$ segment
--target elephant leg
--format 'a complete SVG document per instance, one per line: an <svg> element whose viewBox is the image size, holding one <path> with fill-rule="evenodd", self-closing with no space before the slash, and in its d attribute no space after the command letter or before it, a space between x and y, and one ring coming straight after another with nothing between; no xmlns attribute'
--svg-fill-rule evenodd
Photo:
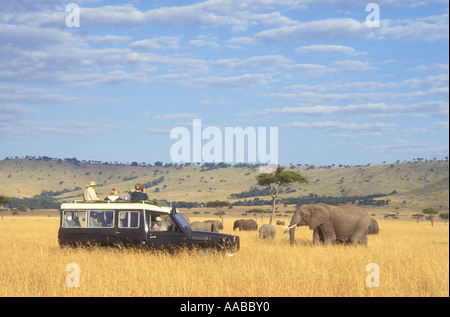
<svg viewBox="0 0 450 317"><path fill-rule="evenodd" d="M313 244L316 245L324 242L324 239L323 234L320 228L318 227L314 229L313 234Z"/></svg>
<svg viewBox="0 0 450 317"><path fill-rule="evenodd" d="M328 222L321 224L319 227L322 233L323 237L323 241L325 245L332 244L334 244L336 240L336 236L334 228L331 222Z"/></svg>
<svg viewBox="0 0 450 317"><path fill-rule="evenodd" d="M349 241L352 245L363 244L367 246L367 236L366 231L368 230L358 230L358 229L349 237Z"/></svg>
<svg viewBox="0 0 450 317"><path fill-rule="evenodd" d="M365 245L363 246L367 247L367 234L364 234L362 238L359 240L358 244Z"/></svg>

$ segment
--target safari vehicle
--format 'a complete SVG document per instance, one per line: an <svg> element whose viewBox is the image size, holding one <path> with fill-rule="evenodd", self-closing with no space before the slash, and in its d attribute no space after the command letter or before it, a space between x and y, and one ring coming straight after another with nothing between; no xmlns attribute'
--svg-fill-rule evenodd
<svg viewBox="0 0 450 317"><path fill-rule="evenodd" d="M147 201L137 202L119 201L121 202L100 201L96 202L84 202L62 203L60 209L61 221L58 233L58 241L61 246L76 246L81 245L88 246L92 245L126 247L138 247L156 249L198 248L212 250L222 250L233 253L239 250L240 246L239 237L230 234L202 231L193 231L182 215L176 208L155 205Z"/></svg>

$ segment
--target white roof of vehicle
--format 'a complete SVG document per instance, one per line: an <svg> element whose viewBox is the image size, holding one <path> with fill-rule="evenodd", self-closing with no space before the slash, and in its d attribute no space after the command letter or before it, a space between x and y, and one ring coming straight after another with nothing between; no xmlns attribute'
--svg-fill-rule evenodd
<svg viewBox="0 0 450 317"><path fill-rule="evenodd" d="M71 203L62 203L60 209L63 210L101 210L110 209L131 210L147 210L160 212L165 213L170 213L172 209L171 207L160 207L156 205L144 201L140 202L118 202L104 201L88 202L80 201L76 201Z"/></svg>

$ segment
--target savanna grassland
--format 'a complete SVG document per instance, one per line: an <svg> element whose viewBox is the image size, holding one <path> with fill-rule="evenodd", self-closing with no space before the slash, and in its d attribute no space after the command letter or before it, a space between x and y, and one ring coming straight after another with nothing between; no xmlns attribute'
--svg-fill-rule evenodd
<svg viewBox="0 0 450 317"><path fill-rule="evenodd" d="M437 222L432 228L430 223L398 222L379 220L380 234L369 236L368 247L335 246L312 246L312 231L302 226L296 233L296 245L291 246L282 226L277 226L277 235L274 241L261 240L256 232L235 232L241 238L241 250L233 256L200 253L184 251L174 254L152 251L59 248L57 240L59 217L14 217L8 216L0 221L0 296L102 296L235 297L276 297L342 296L363 297L367 296L422 297L449 296L449 226ZM65 270L69 263L76 263L80 269L80 287L66 287L66 279L71 272ZM366 280L371 273L365 270L370 262L379 266L379 287L366 287ZM225 217L224 232L232 233L233 217Z"/></svg>

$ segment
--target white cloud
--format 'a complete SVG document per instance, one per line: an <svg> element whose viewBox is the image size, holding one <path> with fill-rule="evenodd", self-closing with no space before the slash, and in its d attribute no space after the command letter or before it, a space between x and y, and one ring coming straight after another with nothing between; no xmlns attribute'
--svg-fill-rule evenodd
<svg viewBox="0 0 450 317"><path fill-rule="evenodd" d="M328 73L332 73L337 71L337 69L328 67L323 65L313 64L308 64L302 63L304 64L298 64L290 65L289 68L290 69L297 73L306 74L310 76L316 77L317 76L322 76Z"/></svg>
<svg viewBox="0 0 450 317"><path fill-rule="evenodd" d="M198 117L198 116L192 113L171 113L173 114L159 115L154 115L154 118L158 120L169 120L183 118L194 118Z"/></svg>
<svg viewBox="0 0 450 317"><path fill-rule="evenodd" d="M403 20L381 20L381 27L377 31L377 37L381 40L387 40L404 41L408 42L415 41L436 42L449 40L449 15L448 13L437 16L431 16L424 18L420 18L416 20L411 20L407 19Z"/></svg>
<svg viewBox="0 0 450 317"><path fill-rule="evenodd" d="M152 50L167 49L175 49L175 50L180 48L180 44L181 38L180 36L162 36L160 37L131 42L130 47L136 49Z"/></svg>
<svg viewBox="0 0 450 317"><path fill-rule="evenodd" d="M353 60L344 60L340 61L335 61L332 63L341 69L341 70L348 71L363 71L372 70L376 69L376 68L370 65L369 62L365 62Z"/></svg>
<svg viewBox="0 0 450 317"><path fill-rule="evenodd" d="M343 18L341 19L327 19L300 23L294 26L288 26L262 31L256 34L255 38L260 41L269 43L290 42L295 42L322 39L335 39L349 38L366 39L373 36L371 29L366 26L364 22L359 22L353 19L347 18Z"/></svg>
<svg viewBox="0 0 450 317"><path fill-rule="evenodd" d="M379 122L381 123L352 123L336 121L326 121L322 122L294 122L280 125L281 128L309 128L322 129L336 131L351 131L355 133L372 132L386 132L391 131L396 128L397 124Z"/></svg>
<svg viewBox="0 0 450 317"><path fill-rule="evenodd" d="M431 16L414 20L405 19L403 20L381 20L381 26L376 28L367 26L365 21L361 22L349 18L326 19L299 23L299 24L291 26L286 26L263 31L256 34L255 38L259 41L267 43L277 43L306 41L310 40L365 39L392 40L409 42L414 41L423 41L427 42L448 41L449 36L448 13L437 16Z"/></svg>
<svg viewBox="0 0 450 317"><path fill-rule="evenodd" d="M46 88L33 88L9 84L0 84L0 100L7 103L16 102L32 104L69 106L72 105L83 105L104 102L112 103L118 101L112 98L81 96L71 96L59 91Z"/></svg>
<svg viewBox="0 0 450 317"><path fill-rule="evenodd" d="M297 51L301 53L314 53L337 54L343 54L352 56L363 55L367 55L367 52L356 52L354 48L349 46L337 45L326 45L322 44L320 45L313 45L303 46L296 48L296 52Z"/></svg>
<svg viewBox="0 0 450 317"><path fill-rule="evenodd" d="M448 156L449 149L448 145L444 145L433 141L410 140L398 139L393 139L387 144L378 145L372 146L368 146L365 148L360 149L366 153L388 153L401 154L407 157L410 156L438 157Z"/></svg>
<svg viewBox="0 0 450 317"><path fill-rule="evenodd" d="M287 67L291 61L283 56L281 55L267 55L263 56L254 56L246 59L240 60L236 58L230 59L220 59L212 63L216 67L237 70L244 70L254 68L270 68Z"/></svg>
<svg viewBox="0 0 450 317"><path fill-rule="evenodd" d="M245 74L237 76L230 76L226 77L216 76L205 77L195 78L191 80L182 82L188 86L200 87L221 88L240 88L258 86L264 85L268 84L271 80L271 76L264 74Z"/></svg>
<svg viewBox="0 0 450 317"><path fill-rule="evenodd" d="M71 120L52 121L34 120L27 119L22 116L5 121L0 118L0 135L2 139L38 139L51 137L56 135L61 136L71 136L96 135L118 129L123 127L123 124L112 124L103 119L98 119L89 121Z"/></svg>
<svg viewBox="0 0 450 317"><path fill-rule="evenodd" d="M206 35L202 35L198 36L194 39L188 41L188 44L193 47L201 48L202 47L206 47L212 49L216 49L220 47L220 46L217 41L218 41L218 37L213 37Z"/></svg>
<svg viewBox="0 0 450 317"><path fill-rule="evenodd" d="M248 111L240 113L239 116L262 115L260 116L271 117L278 115L297 115L324 116L342 114L348 117L361 116L368 116L380 118L395 118L418 117L427 118L431 116L435 117L439 117L448 115L448 102L442 101L426 101L426 102L410 104L391 104L379 103L351 104L340 106L318 105L313 106L293 107L272 108L256 111Z"/></svg>

